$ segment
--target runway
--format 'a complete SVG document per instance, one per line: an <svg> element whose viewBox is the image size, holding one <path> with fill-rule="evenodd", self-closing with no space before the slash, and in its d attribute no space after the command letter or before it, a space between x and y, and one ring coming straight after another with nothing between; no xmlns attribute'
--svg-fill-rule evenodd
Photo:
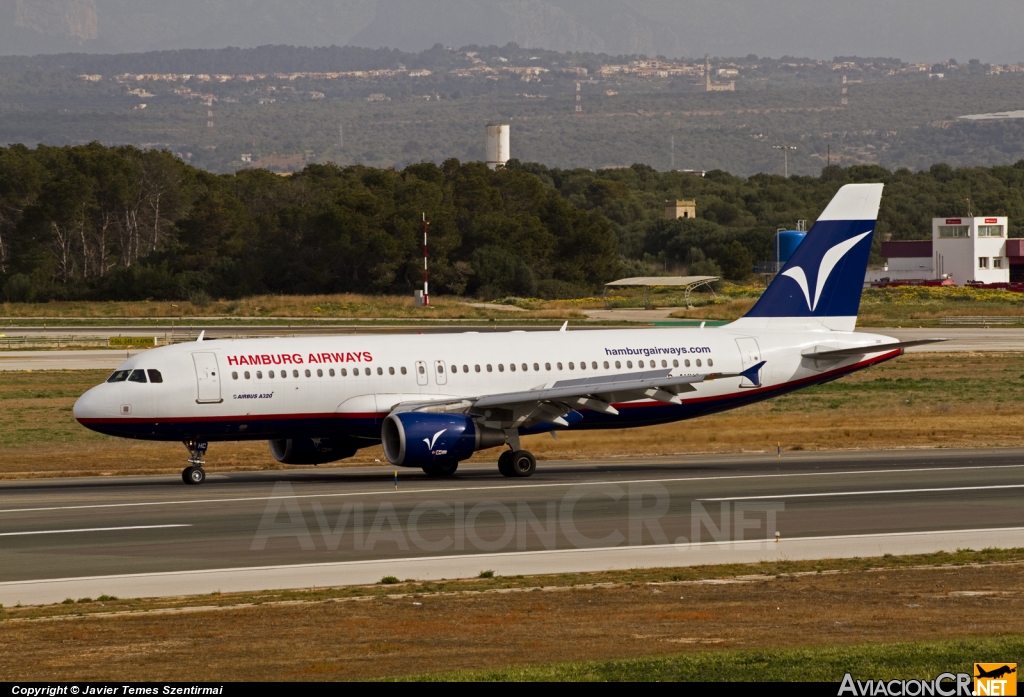
<svg viewBox="0 0 1024 697"><path fill-rule="evenodd" d="M391 468L303 469L275 472L219 474L211 461L206 485L190 488L171 476L38 480L0 483L0 604L38 603L106 593L123 597L374 582L386 575L422 579L474 575L484 568L512 574L807 558L914 553L970 547L1024 547L1024 449L793 453L781 458L761 454L589 462L542 462L531 480L505 480L492 465L463 466L453 478L433 481L416 471L400 469L397 492Z"/></svg>

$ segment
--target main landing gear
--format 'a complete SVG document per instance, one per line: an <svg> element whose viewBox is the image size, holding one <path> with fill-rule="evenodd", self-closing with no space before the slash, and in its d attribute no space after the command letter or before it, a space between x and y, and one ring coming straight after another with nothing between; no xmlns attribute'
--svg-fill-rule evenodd
<svg viewBox="0 0 1024 697"><path fill-rule="evenodd" d="M199 485L205 482L206 476L203 466L205 463L202 459L208 448L208 441L185 440L184 443L190 454L188 461L191 465L182 471L182 478L183 482L189 485Z"/></svg>
<svg viewBox="0 0 1024 697"><path fill-rule="evenodd" d="M498 462L498 467L501 474L506 477L529 477L536 471L536 459L529 451L521 450L506 450L500 456Z"/></svg>

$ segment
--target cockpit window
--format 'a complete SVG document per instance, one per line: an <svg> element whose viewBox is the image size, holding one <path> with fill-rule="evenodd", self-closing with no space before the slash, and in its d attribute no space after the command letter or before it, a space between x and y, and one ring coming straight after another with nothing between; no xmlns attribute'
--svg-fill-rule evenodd
<svg viewBox="0 0 1024 697"><path fill-rule="evenodd" d="M146 375L144 370L140 369L137 369L132 371L128 378L128 381L142 383L146 383L147 381Z"/></svg>
<svg viewBox="0 0 1024 697"><path fill-rule="evenodd" d="M150 383L162 383L163 381L162 376L159 370L153 369L148 369L147 371Z"/></svg>
<svg viewBox="0 0 1024 697"><path fill-rule="evenodd" d="M110 383L122 382L127 380L132 371L128 370L117 370L108 378L107 382Z"/></svg>

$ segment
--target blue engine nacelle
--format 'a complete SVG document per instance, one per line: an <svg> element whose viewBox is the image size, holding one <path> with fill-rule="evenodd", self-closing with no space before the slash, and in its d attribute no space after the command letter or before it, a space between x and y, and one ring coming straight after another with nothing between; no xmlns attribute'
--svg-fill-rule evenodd
<svg viewBox="0 0 1024 697"><path fill-rule="evenodd" d="M467 415L417 412L404 412L390 415L384 420L382 427L382 443L385 454L391 464L406 467L431 468L468 459L474 451L504 445L506 438L503 431L479 426Z"/></svg>

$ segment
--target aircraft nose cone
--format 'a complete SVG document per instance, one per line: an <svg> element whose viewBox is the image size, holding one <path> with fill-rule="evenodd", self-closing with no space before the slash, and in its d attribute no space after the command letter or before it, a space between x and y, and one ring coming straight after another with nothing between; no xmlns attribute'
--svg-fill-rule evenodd
<svg viewBox="0 0 1024 697"><path fill-rule="evenodd" d="M102 416L102 401L100 395L97 394L99 387L94 387L81 396L75 403L73 409L74 418L81 423L86 426L87 420L98 418Z"/></svg>

